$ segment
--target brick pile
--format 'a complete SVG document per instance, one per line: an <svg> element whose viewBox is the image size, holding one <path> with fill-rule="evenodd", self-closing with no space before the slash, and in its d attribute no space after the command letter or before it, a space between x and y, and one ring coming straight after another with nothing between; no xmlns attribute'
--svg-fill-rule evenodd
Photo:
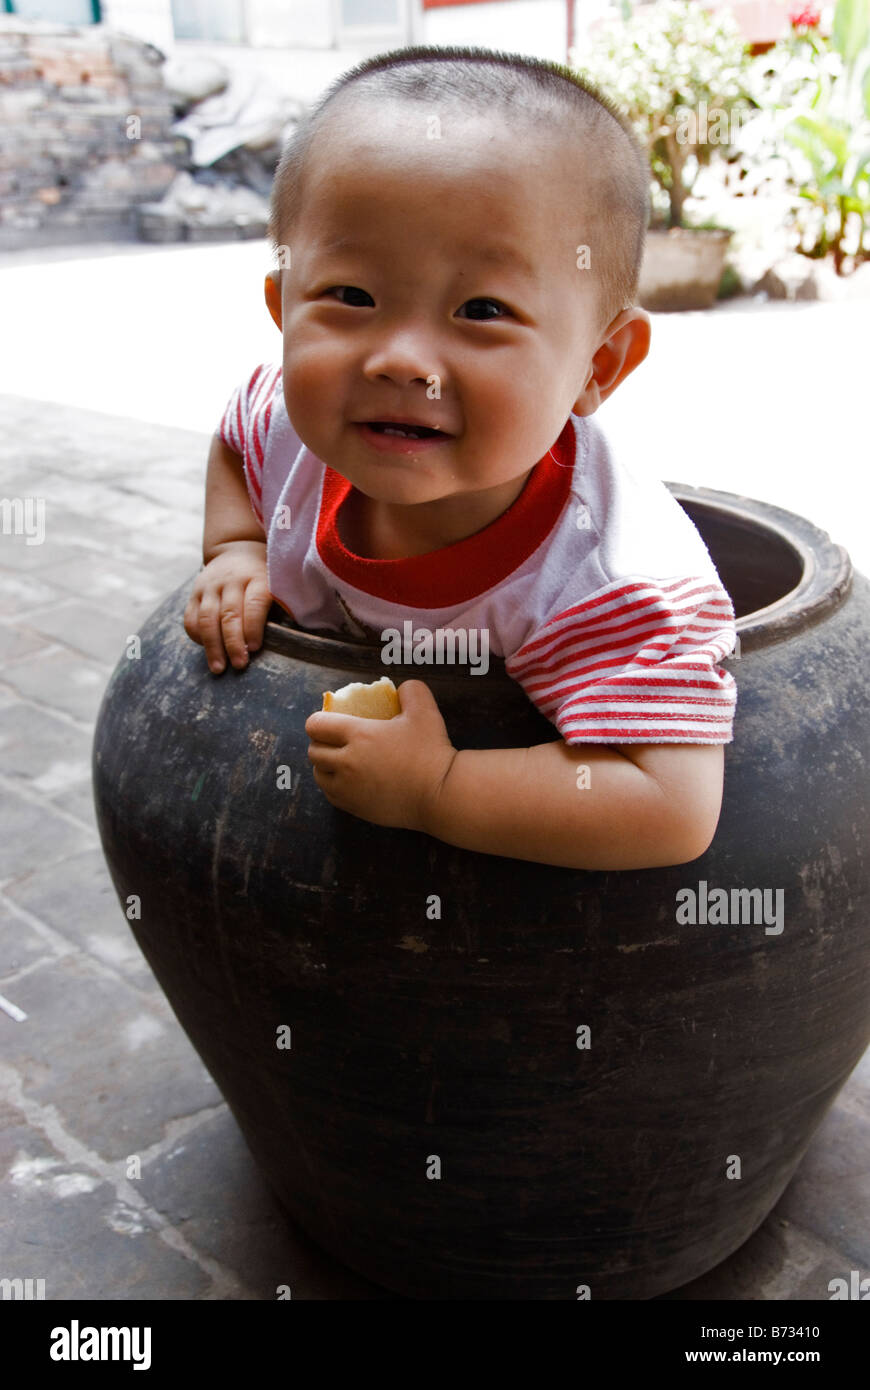
<svg viewBox="0 0 870 1390"><path fill-rule="evenodd" d="M0 249L99 240L111 237L136 238L136 205L160 198L186 160L186 142L171 132L174 111L162 77L163 54L153 46L102 25L75 27L0 15Z"/></svg>

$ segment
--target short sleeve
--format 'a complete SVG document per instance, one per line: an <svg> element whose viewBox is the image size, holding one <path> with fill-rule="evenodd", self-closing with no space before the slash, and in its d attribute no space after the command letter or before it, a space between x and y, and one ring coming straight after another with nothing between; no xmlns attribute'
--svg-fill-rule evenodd
<svg viewBox="0 0 870 1390"><path fill-rule="evenodd" d="M732 675L716 664L734 649L736 634L733 604L716 576L660 579L628 578L613 582L550 619L506 661L506 672L520 684L532 702L555 724L567 743L729 743L732 739L737 689Z"/></svg>
<svg viewBox="0 0 870 1390"><path fill-rule="evenodd" d="M253 511L260 524L264 525L262 498L264 464L266 443L271 417L272 403L276 382L280 377L280 369L261 363L234 391L222 415L217 434L227 446L242 457L246 484Z"/></svg>

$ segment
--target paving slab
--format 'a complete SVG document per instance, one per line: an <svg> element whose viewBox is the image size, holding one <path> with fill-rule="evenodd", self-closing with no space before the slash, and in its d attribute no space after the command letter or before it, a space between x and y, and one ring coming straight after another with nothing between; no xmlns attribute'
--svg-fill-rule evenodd
<svg viewBox="0 0 870 1390"><path fill-rule="evenodd" d="M17 619L29 611L61 600L65 595L63 587L59 587L47 581L42 570L39 575L17 572L2 566L3 552L0 548L0 615ZM62 580L62 571L58 577Z"/></svg>
<svg viewBox="0 0 870 1390"><path fill-rule="evenodd" d="M12 912L6 902L0 897L0 991L8 990L14 995L14 987L10 982L22 972L37 964L54 958L57 954L51 943L35 929L33 925Z"/></svg>
<svg viewBox="0 0 870 1390"><path fill-rule="evenodd" d="M37 472L48 471L83 480L128 479L151 469L180 473L201 471L203 478L210 433L219 425L219 414L200 430L180 429L139 419L131 431L131 417L111 412L112 400L102 397L99 409L81 410L82 400L64 405L53 399L48 410L45 401L18 395L0 395L0 413L7 419L14 418L18 434L5 433L0 441L0 469L3 477L20 475L22 438L28 440L27 457ZM83 432L81 423L86 415L88 424Z"/></svg>
<svg viewBox="0 0 870 1390"><path fill-rule="evenodd" d="M90 761L91 739L83 730L54 716L47 711L22 701L0 710L0 755L4 777L30 784L32 788L50 793L90 778Z"/></svg>
<svg viewBox="0 0 870 1390"><path fill-rule="evenodd" d="M46 800L21 794L5 779L0 785L0 881L7 879L25 864L48 867L78 850L94 847L97 842L95 833L82 824L77 824L67 819ZM9 710L0 709L0 721Z"/></svg>
<svg viewBox="0 0 870 1390"><path fill-rule="evenodd" d="M133 935L109 875L101 849L95 848L72 856L45 869L38 868L15 876L4 885L5 897L38 918L89 955L116 970L140 991L158 993L159 989Z"/></svg>
<svg viewBox="0 0 870 1390"><path fill-rule="evenodd" d="M54 584L68 595L74 595L88 600L107 599L117 608L129 599L157 604L165 593L165 587L160 578L143 564L135 565L128 556L113 556L94 549L72 564L50 566L40 572L40 577L48 585Z"/></svg>
<svg viewBox="0 0 870 1390"><path fill-rule="evenodd" d="M804 1159L797 1175L779 1204L783 1215L804 1230L836 1246L837 1266L828 1277L848 1277L849 1270L855 1267L870 1275L870 1119L850 1112L843 1106L838 1106L825 1118L823 1135L817 1137Z"/></svg>
<svg viewBox="0 0 870 1390"><path fill-rule="evenodd" d="M59 472L53 461L50 466L29 468L29 483L25 492L44 496L46 509L46 534L71 534L79 528L78 518L89 517L99 519L107 502L112 499L114 493L98 480L79 475ZM11 491L11 484L4 479L4 490Z"/></svg>
<svg viewBox="0 0 870 1390"><path fill-rule="evenodd" d="M0 540L0 570L15 572L24 583L24 577L30 574L40 575L41 571L49 566L75 562L81 558L83 546L75 539L61 540L47 529L45 538L42 544L27 545L25 538L3 536Z"/></svg>
<svg viewBox="0 0 870 1390"><path fill-rule="evenodd" d="M705 1275L663 1296L659 1301L709 1301L718 1302L743 1301L824 1301L830 1298L829 1281L841 1274L843 1259L837 1248L782 1217L780 1203L753 1236L730 1257Z"/></svg>
<svg viewBox="0 0 870 1390"><path fill-rule="evenodd" d="M123 654L127 637L136 632L136 626L154 607L150 602L134 600L124 604L125 615L121 616L105 607L74 599L30 617L31 624L38 632L112 668Z"/></svg>
<svg viewBox="0 0 870 1390"><path fill-rule="evenodd" d="M202 1267L169 1246L149 1224L142 1211L118 1199L115 1187L86 1163L68 1160L14 1110L0 1101L0 1241L3 1277L45 1280L45 1300L165 1300L169 1290L174 1298L192 1300L207 1294L212 1281Z"/></svg>
<svg viewBox="0 0 870 1390"><path fill-rule="evenodd" d="M141 1189L149 1205L164 1214L196 1247L235 1272L256 1299L276 1300L279 1286L289 1286L291 1299L389 1300L393 1295L341 1266L287 1219L263 1180L231 1114L226 1106L220 1113L143 1167Z"/></svg>
<svg viewBox="0 0 870 1390"><path fill-rule="evenodd" d="M192 1115L222 1101L220 1095L161 993L143 994L121 977L117 970L108 970L77 951L29 973L17 981L15 1003L29 1015L26 1023L7 1027L2 1059L18 1071L26 1094L37 1103L54 1107L66 1129L105 1160L117 1160L132 1153L141 1153L162 1139L171 1120Z"/></svg>
<svg viewBox="0 0 870 1390"><path fill-rule="evenodd" d="M0 621L0 661L8 671L10 664L32 653L47 649L51 646L50 640L31 629L19 625Z"/></svg>
<svg viewBox="0 0 870 1390"><path fill-rule="evenodd" d="M169 508L173 516L187 517L201 520L204 503L205 466L194 469L188 467L182 475L152 468L134 478L125 479L119 489L120 493L128 495L132 498L144 498L156 504Z"/></svg>
<svg viewBox="0 0 870 1390"><path fill-rule="evenodd" d="M110 667L90 661L75 652L55 647L28 659L20 659L6 669L5 678L8 685L27 699L63 712L84 723L93 723L110 675ZM0 628L0 644L2 644L2 628Z"/></svg>
<svg viewBox="0 0 870 1390"><path fill-rule="evenodd" d="M97 844L97 825L94 805L92 783L79 783L52 796L47 802L48 806L55 808L93 831L94 839Z"/></svg>
<svg viewBox="0 0 870 1390"><path fill-rule="evenodd" d="M153 533L159 531L164 540L170 540L176 542L177 550L189 549L195 554L197 559L201 559L201 552L203 521L201 509L191 513L174 513L158 524L150 522L137 529L137 533L143 543L147 542Z"/></svg>

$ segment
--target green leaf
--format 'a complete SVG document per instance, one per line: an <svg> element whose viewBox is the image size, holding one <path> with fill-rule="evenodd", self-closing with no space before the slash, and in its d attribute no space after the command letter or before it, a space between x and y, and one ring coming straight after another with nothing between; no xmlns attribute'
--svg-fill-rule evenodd
<svg viewBox="0 0 870 1390"><path fill-rule="evenodd" d="M855 186L866 172L870 163L870 147L853 154L848 161L844 173L844 179L851 188Z"/></svg>
<svg viewBox="0 0 870 1390"><path fill-rule="evenodd" d="M834 46L842 57L847 68L850 69L858 55L867 43L870 36L870 0L837 0L833 23L832 38Z"/></svg>
<svg viewBox="0 0 870 1390"><path fill-rule="evenodd" d="M831 122L807 115L799 116L786 131L786 135L795 128L803 134L821 158L824 150L830 152L834 157L836 163L840 168L844 164L848 154L849 132Z"/></svg>

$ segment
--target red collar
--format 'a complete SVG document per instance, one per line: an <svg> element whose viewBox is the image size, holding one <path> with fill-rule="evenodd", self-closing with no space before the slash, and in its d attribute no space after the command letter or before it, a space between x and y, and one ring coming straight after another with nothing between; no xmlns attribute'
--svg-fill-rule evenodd
<svg viewBox="0 0 870 1390"><path fill-rule="evenodd" d="M549 450L531 472L520 495L506 511L483 530L442 549L414 557L387 560L359 557L347 549L338 533L338 514L353 485L326 465L316 537L317 548L323 562L337 576L361 591L388 601L431 610L458 604L488 591L522 565L551 532L569 496L574 466L574 429L570 416L550 454Z"/></svg>

